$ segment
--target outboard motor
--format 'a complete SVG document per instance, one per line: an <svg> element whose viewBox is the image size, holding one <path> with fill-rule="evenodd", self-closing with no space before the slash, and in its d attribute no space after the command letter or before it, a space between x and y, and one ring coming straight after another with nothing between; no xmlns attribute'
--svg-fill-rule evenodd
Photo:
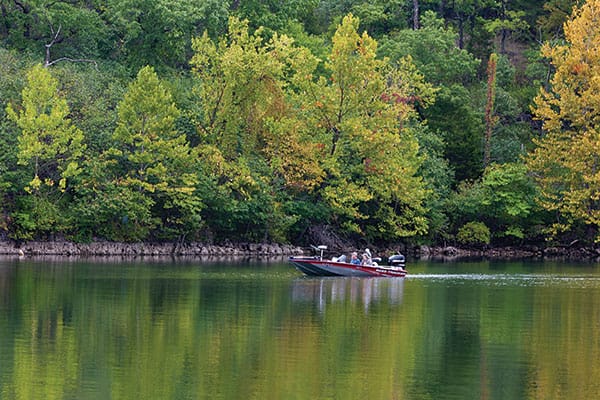
<svg viewBox="0 0 600 400"><path fill-rule="evenodd" d="M403 269L404 269L405 265L405 256L401 254L397 254L399 255L394 255L388 258L388 265L391 267L399 267Z"/></svg>

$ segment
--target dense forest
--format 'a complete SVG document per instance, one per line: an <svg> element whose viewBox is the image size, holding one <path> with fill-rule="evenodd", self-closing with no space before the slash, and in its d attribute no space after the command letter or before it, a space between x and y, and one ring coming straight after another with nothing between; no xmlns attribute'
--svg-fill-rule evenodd
<svg viewBox="0 0 600 400"><path fill-rule="evenodd" d="M445 0L201 0L0 0L0 236L16 240L43 239L138 241L273 242L303 244L330 241L376 244L403 243L412 244L517 245L547 241L592 243L599 238L600 206L600 0L465 0L449 2Z"/></svg>

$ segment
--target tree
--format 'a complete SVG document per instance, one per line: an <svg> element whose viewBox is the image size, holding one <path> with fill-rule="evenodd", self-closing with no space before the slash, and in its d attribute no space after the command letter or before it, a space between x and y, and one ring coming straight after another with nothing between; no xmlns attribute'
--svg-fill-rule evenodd
<svg viewBox="0 0 600 400"><path fill-rule="evenodd" d="M18 142L18 164L29 167L33 176L25 190L31 191L38 191L42 185L53 187L57 185L61 190L65 190L67 183L67 179L77 175L80 171L78 160L85 148L83 144L83 133L73 125L68 117L70 112L67 102L58 92L58 82L52 76L48 70L38 64L27 73L27 85L22 92L22 105L16 109L9 103L7 107L8 118L15 122L21 131Z"/></svg>
<svg viewBox="0 0 600 400"><path fill-rule="evenodd" d="M497 59L497 55L493 53L489 57L487 72L488 77L487 88L487 97L485 113L485 125L484 156L483 160L484 162L484 168L488 166L490 162L491 152L491 145L492 131L497 119L494 115L494 104L496 92L496 81Z"/></svg>
<svg viewBox="0 0 600 400"><path fill-rule="evenodd" d="M248 20L254 29L262 26L273 32L281 32L287 25L290 21L299 21L304 20L310 16L315 8L318 4L320 0L247 0L243 1L232 1L230 6L232 13L240 20Z"/></svg>
<svg viewBox="0 0 600 400"><path fill-rule="evenodd" d="M308 30L315 33L323 33L328 30L332 33L340 22L343 16L351 13L359 19L360 23L360 28L365 30L371 35L376 36L390 32L396 29L401 29L412 26L414 15L410 14L414 11L407 9L407 1L403 0L373 0L369 1L363 0L320 0L317 8L315 8L311 17L307 22L309 26Z"/></svg>
<svg viewBox="0 0 600 400"><path fill-rule="evenodd" d="M262 37L262 29L249 33L248 22L231 17L228 34L216 43L206 34L194 40L193 45L196 52L191 62L199 85L198 92L203 111L196 119L201 140L198 151L219 162L205 167L218 186L209 193L230 192L219 197L220 207L207 208L212 221L230 221L219 229L231 234L230 227L237 230L242 226L249 227L248 232L254 235L261 231L260 239L268 238L283 225L287 225L288 218L282 213L286 190L293 194L311 192L322 180L322 168L319 164L320 149L311 140L311 131L297 118L296 111L289 102L286 94L297 90L298 85L316 68L317 59L305 49L294 46L293 40L286 36L275 35L268 41ZM224 210L229 211L228 215L220 214Z"/></svg>
<svg viewBox="0 0 600 400"><path fill-rule="evenodd" d="M82 226L99 228L101 234L116 240L142 240L153 234L155 238L175 238L197 230L200 222L199 213L203 204L195 192L198 179L196 169L196 157L187 144L186 137L175 129L175 122L179 112L170 94L151 67L144 67L139 72L135 81L130 84L125 96L118 106L118 121L113 137L114 145L97 160L91 160L86 167L86 176L78 193L80 202L79 210Z"/></svg>
<svg viewBox="0 0 600 400"><path fill-rule="evenodd" d="M112 29L114 44L113 52L128 61L129 66L137 70L141 69L144 65L151 65L158 69L186 67L191 53L191 38L203 31L208 30L212 36L217 36L223 33L229 13L227 1L213 0L194 1L190 0L109 0L105 2L107 23Z"/></svg>
<svg viewBox="0 0 600 400"><path fill-rule="evenodd" d="M102 19L98 10L98 5L91 1L59 1L25 0L23 1L1 1L0 9L3 29L0 27L0 35L19 50L29 50L39 55L38 60L45 58L45 64L50 65L60 60L68 59L73 60L86 61L112 51L112 45L108 28ZM39 51L46 47L46 55L42 56Z"/></svg>
<svg viewBox="0 0 600 400"><path fill-rule="evenodd" d="M558 221L554 226L553 233L568 230L578 222L582 222L597 231L600 220L600 81L600 55L597 50L600 45L600 32L597 28L600 21L600 0L592 0L574 10L572 19L565 24L565 33L567 44L554 46L544 44L542 51L551 61L556 70L548 90L542 88L535 100L534 114L543 124L543 135L535 141L537 146L527 159L528 165L541 188L540 202L544 208L557 213Z"/></svg>
<svg viewBox="0 0 600 400"><path fill-rule="evenodd" d="M488 226L493 227L497 236L523 239L528 235L533 236L539 234L534 230L541 220L538 206L534 203L538 193L537 188L532 179L529 175L525 165L520 162L502 164L492 164L486 170L481 182L484 192L484 197L480 206L481 215L485 216Z"/></svg>
<svg viewBox="0 0 600 400"><path fill-rule="evenodd" d="M550 0L545 2L543 6L544 14L538 18L537 25L552 39L558 38L563 36L563 27L565 23L569 18L574 5L582 2L577 0Z"/></svg>
<svg viewBox="0 0 600 400"><path fill-rule="evenodd" d="M410 55L416 66L423 75L425 80L439 88L433 104L427 108L420 108L419 111L433 132L439 132L445 142L444 157L449 160L458 180L479 178L482 171L482 158L481 143L483 127L483 116L477 108L472 87L476 77L476 71L479 61L472 54L456 46L457 36L453 29L444 26L444 21L440 19L431 11L427 11L421 15L421 28L417 30L405 29L381 40L381 47L378 52L382 56L388 56L393 63L405 56Z"/></svg>
<svg viewBox="0 0 600 400"><path fill-rule="evenodd" d="M521 10L508 10L509 3L508 0L499 0L497 3L497 17L491 20L486 21L485 28L491 33L500 34L500 54L506 54L506 43L509 33L514 32L525 31L528 27L528 23L524 20L525 12Z"/></svg>
<svg viewBox="0 0 600 400"><path fill-rule="evenodd" d="M15 123L20 130L17 147L17 164L26 168L29 181L24 185L25 195L21 193L18 199L21 208L14 216L18 238L32 238L35 234L60 232L66 229L66 215L61 212L59 202L64 201L60 193L67 191L69 181L81 173L80 162L85 146L83 142L83 133L73 125L68 117L70 112L67 102L58 92L58 81L39 63L27 72L27 86L22 90L22 103L16 109L9 103L6 110L9 119Z"/></svg>
<svg viewBox="0 0 600 400"><path fill-rule="evenodd" d="M538 193L536 186L522 162L501 164L492 164L487 168L482 178L474 182L464 182L460 184L456 192L449 196L445 205L454 230L458 230L467 223L474 221L480 221L490 228L493 238L497 240L511 241L534 237L540 234L536 230L542 221L541 214L535 200Z"/></svg>
<svg viewBox="0 0 600 400"><path fill-rule="evenodd" d="M320 191L323 200L331 207L338 219L337 223L348 231L364 234L370 239L412 236L427 230L422 206L426 192L423 181L416 175L422 161L418 154L418 144L411 122L416 116L414 107L418 103L424 108L432 102L434 91L417 71L409 58L401 60L395 69L390 68L388 61L376 58L377 42L365 32L361 35L357 32L359 20L351 15L347 15L334 34L332 52L325 65L330 74L329 78L304 79L300 109L303 117L325 149L323 164L327 177Z"/></svg>

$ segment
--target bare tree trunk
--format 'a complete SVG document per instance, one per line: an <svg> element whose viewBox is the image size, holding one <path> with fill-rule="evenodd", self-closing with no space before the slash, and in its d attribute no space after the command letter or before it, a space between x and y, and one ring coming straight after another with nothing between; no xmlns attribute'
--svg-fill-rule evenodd
<svg viewBox="0 0 600 400"><path fill-rule="evenodd" d="M418 30L420 26L419 25L419 21L420 17L419 12L419 4L418 0L413 0L413 30Z"/></svg>
<svg viewBox="0 0 600 400"><path fill-rule="evenodd" d="M505 44L507 36L507 30L504 26L501 30L500 52L502 54L506 54L505 48ZM506 1L502 0L504 1L501 1L501 20L504 22L506 19Z"/></svg>
<svg viewBox="0 0 600 400"><path fill-rule="evenodd" d="M51 48L56 42L60 34L61 28L60 24L56 32L55 33L54 28L50 24L51 31L53 35L53 37L49 44L45 44L45 59L44 66L47 67L51 65L52 65L51 56L51 51L50 53Z"/></svg>
<svg viewBox="0 0 600 400"><path fill-rule="evenodd" d="M459 39L458 46L460 49L464 49L464 21L462 17L460 17L458 23L458 29Z"/></svg>

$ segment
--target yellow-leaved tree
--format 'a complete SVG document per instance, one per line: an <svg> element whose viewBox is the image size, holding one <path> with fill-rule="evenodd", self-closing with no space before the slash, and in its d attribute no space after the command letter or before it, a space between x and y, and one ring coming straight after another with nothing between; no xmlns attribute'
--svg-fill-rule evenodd
<svg viewBox="0 0 600 400"><path fill-rule="evenodd" d="M59 82L48 69L39 64L32 67L27 73L27 84L21 92L22 99L20 104L9 104L6 110L8 119L14 122L19 129L17 163L29 180L23 186L24 191L18 199L22 211L14 213L15 237L21 239L30 239L37 236L66 231L70 225L69 218L63 211L64 201L69 197L64 195L72 188L71 183L81 172L80 164L85 148L83 132L74 125L69 117L70 111L68 103L59 90Z"/></svg>
<svg viewBox="0 0 600 400"><path fill-rule="evenodd" d="M322 143L326 150L322 163L327 175L320 192L323 199L338 217L338 223L348 231L366 235L370 238L389 238L405 237L426 233L427 225L422 202L427 194L424 183L417 173L422 161L418 153L419 145L413 128L417 122L415 104L426 106L434 100L435 89L425 82L410 58L401 60L398 67L392 67L389 62L376 56L377 42L365 32L358 33L359 20L348 14L338 27L333 38L332 51L325 64L329 76L316 78L312 76L296 84L300 87L297 98L303 121L313 133L315 141Z"/></svg>
<svg viewBox="0 0 600 400"><path fill-rule="evenodd" d="M600 0L589 0L582 7L574 9L572 17L565 25L566 44L555 46L545 44L542 49L543 54L550 59L556 70L549 90L542 89L535 100L534 113L543 124L543 136L536 141L537 148L527 157L527 163L541 189L540 202L545 209L556 212L558 219L552 230L553 234L568 230L579 222L597 230L600 223L600 41Z"/></svg>

